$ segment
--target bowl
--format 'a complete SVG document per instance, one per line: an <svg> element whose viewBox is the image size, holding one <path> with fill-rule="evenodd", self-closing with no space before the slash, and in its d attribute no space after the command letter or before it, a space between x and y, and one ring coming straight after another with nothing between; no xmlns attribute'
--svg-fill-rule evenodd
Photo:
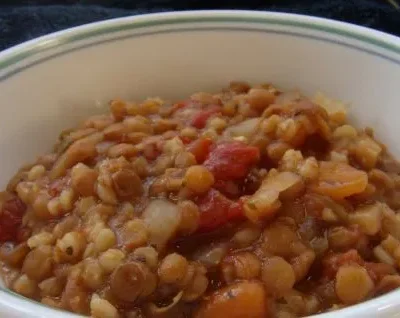
<svg viewBox="0 0 400 318"><path fill-rule="evenodd" d="M61 130L71 126L88 115L101 112L108 100L115 97L137 99L155 95L168 99L175 99L198 90L212 91L222 87L232 80L244 80L252 82L270 81L283 88L298 88L309 94L320 91L349 103L354 124L374 127L379 139L387 145L395 155L400 156L400 144L396 141L400 134L399 115L400 89L400 39L377 31L344 23L306 16L279 13L242 11L191 11L182 13L165 13L123 18L91 24L51 34L14 47L0 53L0 141L1 157L0 184L3 188L16 169L50 148ZM53 317L57 318L78 317L72 314L52 309L22 297L2 288L0 292L0 312L8 317ZM400 290L336 312L323 314L318 317L393 317L400 311Z"/></svg>

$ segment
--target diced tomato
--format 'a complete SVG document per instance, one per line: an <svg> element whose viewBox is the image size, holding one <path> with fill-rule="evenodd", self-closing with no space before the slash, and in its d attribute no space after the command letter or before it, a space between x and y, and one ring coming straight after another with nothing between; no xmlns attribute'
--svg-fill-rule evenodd
<svg viewBox="0 0 400 318"><path fill-rule="evenodd" d="M366 264L365 262L365 267L369 275L374 282L379 282L384 276L389 275L395 274L396 272L393 266L383 263L379 263L367 262Z"/></svg>
<svg viewBox="0 0 400 318"><path fill-rule="evenodd" d="M211 145L214 144L212 140L208 138L200 138L191 143L188 147L188 151L192 153L195 157L198 164L199 164L203 163L206 159L209 153Z"/></svg>
<svg viewBox="0 0 400 318"><path fill-rule="evenodd" d="M221 112L221 107L216 105L212 105L207 108L208 109L201 110L195 114L190 123L193 126L199 129L201 129L205 127L208 119L213 115Z"/></svg>
<svg viewBox="0 0 400 318"><path fill-rule="evenodd" d="M61 183L59 179L58 179L49 185L48 190L49 195L53 197L58 196L61 192Z"/></svg>
<svg viewBox="0 0 400 318"><path fill-rule="evenodd" d="M29 228L25 226L22 226L18 229L16 237L16 242L24 242L28 240L32 233L32 230Z"/></svg>
<svg viewBox="0 0 400 318"><path fill-rule="evenodd" d="M161 153L155 143L151 144L146 144L143 150L143 154L146 159L150 161L152 161L158 158L158 157Z"/></svg>
<svg viewBox="0 0 400 318"><path fill-rule="evenodd" d="M207 192L207 194L199 199L197 203L199 207L200 213L200 223L198 229L199 232L205 232L214 230L219 227L224 225L229 222L240 220L243 218L244 214L243 209L243 205L241 201L236 202L228 199L218 191L214 189L212 189Z"/></svg>
<svg viewBox="0 0 400 318"><path fill-rule="evenodd" d="M342 265L353 264L364 265L364 261L355 249L353 249L343 253L337 253L329 255L322 261L324 271L323 272L323 276L327 278L332 279L335 277L338 270Z"/></svg>
<svg viewBox="0 0 400 318"><path fill-rule="evenodd" d="M233 181L229 180L216 180L213 186L213 188L214 188L219 191L223 194L227 196L229 198L238 196L240 193L240 189L238 185Z"/></svg>
<svg viewBox="0 0 400 318"><path fill-rule="evenodd" d="M240 179L246 176L253 165L259 161L260 157L260 152L258 148L253 146L249 146L241 142L232 142L228 143L219 144L216 148L212 150L204 164L214 175L215 179L222 180Z"/></svg>
<svg viewBox="0 0 400 318"><path fill-rule="evenodd" d="M175 103L172 107L172 113L178 110L185 108L190 105L190 101L182 101Z"/></svg>
<svg viewBox="0 0 400 318"><path fill-rule="evenodd" d="M0 242L13 241L17 239L18 234L20 227L22 223L22 218L26 210L26 206L18 197L14 197L5 202L0 212Z"/></svg>
<svg viewBox="0 0 400 318"><path fill-rule="evenodd" d="M180 138L184 145L185 144L190 144L192 140L191 138L184 136L180 136Z"/></svg>
<svg viewBox="0 0 400 318"><path fill-rule="evenodd" d="M376 287L375 291L375 295L381 295L389 292L400 287L400 276L396 274L394 275L388 275L383 277L379 282Z"/></svg>
<svg viewBox="0 0 400 318"><path fill-rule="evenodd" d="M69 178L60 178L62 179L57 179L50 183L47 189L48 194L53 197L59 196L63 189L66 187L69 180Z"/></svg>
<svg viewBox="0 0 400 318"><path fill-rule="evenodd" d="M332 254L326 257L322 262L324 270L324 278L333 279L338 271L339 267L350 264L357 264L364 267L367 271L372 280L377 283L384 277L387 275L395 274L395 269L390 265L383 263L365 262L361 257L356 250L352 249L344 253Z"/></svg>

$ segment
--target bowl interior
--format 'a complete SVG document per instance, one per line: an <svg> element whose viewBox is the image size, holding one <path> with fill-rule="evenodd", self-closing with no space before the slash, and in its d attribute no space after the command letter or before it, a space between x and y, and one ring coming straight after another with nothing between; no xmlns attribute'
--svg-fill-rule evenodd
<svg viewBox="0 0 400 318"><path fill-rule="evenodd" d="M0 144L1 154L0 186L4 187L9 179L22 164L30 162L38 155L50 150L58 135L63 129L73 126L88 115L104 111L107 101L115 97L138 100L151 96L159 96L166 99L181 99L194 91L215 91L225 86L232 80L246 80L252 82L271 82L285 89L297 88L309 94L319 91L348 103L352 120L358 125L373 127L381 141L385 143L394 154L400 155L400 144L396 142L400 132L399 118L400 49L399 40L363 29L313 18L279 14L265 14L230 12L220 13L204 12L195 13L158 15L133 19L129 18L73 30L49 37L8 51L0 55Z"/></svg>

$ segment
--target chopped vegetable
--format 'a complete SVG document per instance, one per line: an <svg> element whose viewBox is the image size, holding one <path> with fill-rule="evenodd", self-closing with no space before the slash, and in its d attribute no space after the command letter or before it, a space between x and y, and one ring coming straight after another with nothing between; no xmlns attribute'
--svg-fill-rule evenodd
<svg viewBox="0 0 400 318"><path fill-rule="evenodd" d="M235 125L229 127L225 130L224 134L228 136L235 137L243 137L247 138L251 137L253 133L254 133L260 122L260 118L256 117L258 118L252 118L239 123Z"/></svg>
<svg viewBox="0 0 400 318"><path fill-rule="evenodd" d="M26 210L26 206L18 197L14 197L4 202L1 208L0 215L0 242L12 241L16 241L22 222L22 218Z"/></svg>
<svg viewBox="0 0 400 318"><path fill-rule="evenodd" d="M218 191L214 189L210 189L207 194L199 199L198 204L200 212L200 223L198 229L199 232L211 231L232 221L243 219L243 209L241 201L235 202L228 199Z"/></svg>
<svg viewBox="0 0 400 318"><path fill-rule="evenodd" d="M188 146L188 151L192 153L195 157L198 164L199 164L203 163L206 159L209 153L211 146L213 143L212 139L206 138L199 138Z"/></svg>
<svg viewBox="0 0 400 318"><path fill-rule="evenodd" d="M179 227L180 223L180 212L178 207L174 204L166 200L162 199L156 199L151 201L147 207L144 211L142 217L148 228L149 234L149 239L150 243L154 245L159 250L164 248L168 241L172 239L177 231Z"/></svg>
<svg viewBox="0 0 400 318"><path fill-rule="evenodd" d="M328 256L323 260L324 274L325 277L329 277L331 278L335 276L340 266L352 264L358 264L360 265L364 263L361 257L356 250L352 249L347 252L344 253L334 254Z"/></svg>
<svg viewBox="0 0 400 318"><path fill-rule="evenodd" d="M304 186L303 182L300 176L291 172L282 172L275 175L267 176L260 187L255 194L249 197L245 201L244 209L247 217L254 223L258 223L272 218L281 205L279 198L283 198L294 197L303 190Z"/></svg>
<svg viewBox="0 0 400 318"><path fill-rule="evenodd" d="M204 128L206 125L208 119L212 116L216 114L221 112L221 107L219 106L213 105L204 110L202 110L195 114L191 120L190 124L195 127L199 129Z"/></svg>
<svg viewBox="0 0 400 318"><path fill-rule="evenodd" d="M320 164L319 175L317 181L311 185L311 189L316 192L322 194L327 195L335 199L342 199L364 191L368 183L368 177L366 172L357 169L347 164L338 162L330 162L322 161Z"/></svg>
<svg viewBox="0 0 400 318"><path fill-rule="evenodd" d="M262 284L257 282L246 281L244 282L240 282L221 289L210 295L209 299L204 302L195 316L197 318L205 318L224 317L224 316L232 318L266 318L270 317L268 310L268 305L266 296L266 292Z"/></svg>
<svg viewBox="0 0 400 318"><path fill-rule="evenodd" d="M251 146L249 146L241 142L231 142L227 143L223 143L218 145L212 150L204 164L214 175L215 178L220 180L239 179L245 177L253 165L257 163L260 158L260 153L258 148Z"/></svg>

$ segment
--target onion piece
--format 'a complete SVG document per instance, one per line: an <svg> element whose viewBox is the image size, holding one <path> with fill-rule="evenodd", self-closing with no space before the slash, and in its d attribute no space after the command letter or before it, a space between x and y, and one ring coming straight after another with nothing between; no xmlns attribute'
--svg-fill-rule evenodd
<svg viewBox="0 0 400 318"><path fill-rule="evenodd" d="M112 141L102 141L96 145L96 149L98 154L105 154L108 150L110 148L115 145L116 145L116 142Z"/></svg>
<svg viewBox="0 0 400 318"><path fill-rule="evenodd" d="M161 250L167 243L175 234L179 228L180 220L180 212L178 207L174 204L167 200L163 199L156 199L151 201L144 211L142 217L144 221L147 226L150 236L149 241L157 250Z"/></svg>
<svg viewBox="0 0 400 318"><path fill-rule="evenodd" d="M253 118L249 119L227 128L224 133L225 136L236 137L242 136L247 138L251 137L251 136L257 127L260 121L259 117L255 118Z"/></svg>
<svg viewBox="0 0 400 318"><path fill-rule="evenodd" d="M300 176L292 172L284 171L286 172L280 172L275 175L270 175L265 178L260 187L254 194L246 199L244 206L244 210L245 214L249 220L256 224L272 218L281 206L280 198L293 198L304 189L304 182Z"/></svg>
<svg viewBox="0 0 400 318"><path fill-rule="evenodd" d="M178 304L182 297L183 293L183 291L181 291L176 295L175 295L170 304L166 306L160 307L153 303L149 303L148 308L151 314L151 316L164 313L168 311Z"/></svg>
<svg viewBox="0 0 400 318"><path fill-rule="evenodd" d="M207 268L214 268L218 266L221 262L228 252L228 245L226 244L218 244L220 245L216 245L208 246L199 250L195 252L193 256L193 260L198 261L202 264Z"/></svg>

